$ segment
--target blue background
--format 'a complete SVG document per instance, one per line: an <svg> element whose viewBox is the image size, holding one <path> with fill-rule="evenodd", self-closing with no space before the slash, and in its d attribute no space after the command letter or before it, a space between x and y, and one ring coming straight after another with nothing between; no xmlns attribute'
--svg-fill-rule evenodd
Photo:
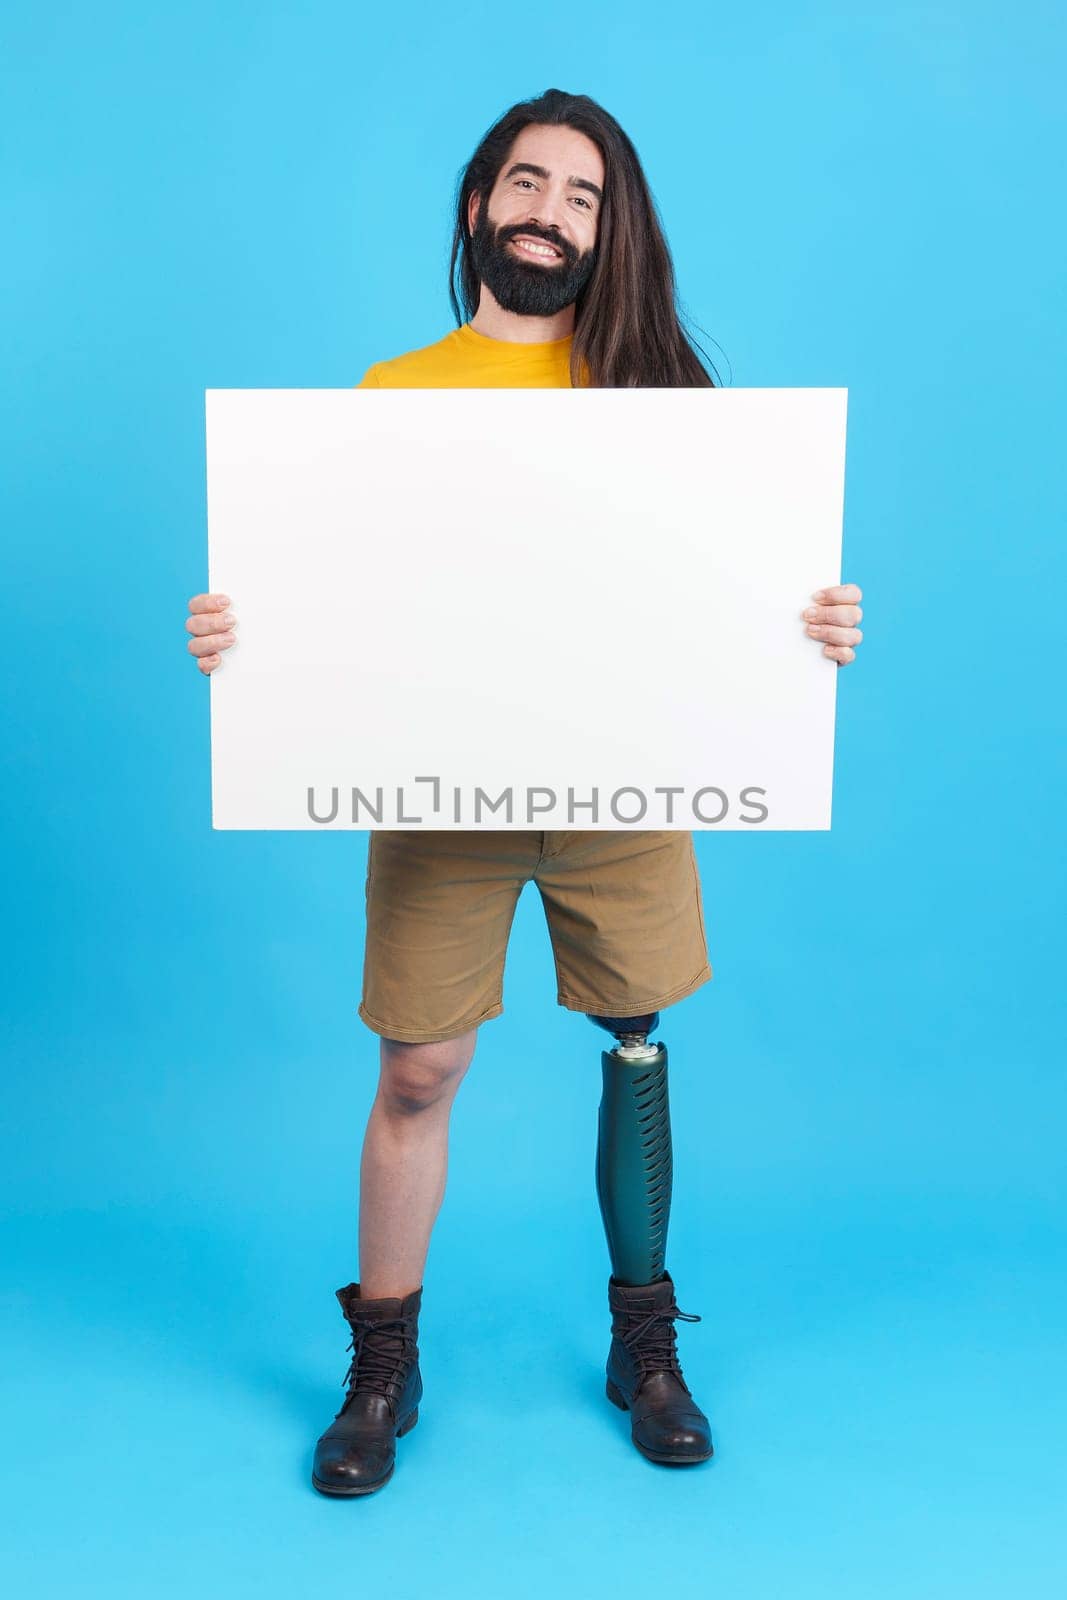
<svg viewBox="0 0 1067 1600"><path fill-rule="evenodd" d="M369 8L331 3L134 5L25 6L5 23L3 193L5 888L4 1412L2 1569L16 1595L290 1596L364 1584L394 1596L715 1593L741 1597L1063 1594L1064 1295L1062 814L1063 372L1063 25L1052 4L808 4ZM717 1460L687 1473L649 1466L603 1394L607 1260L592 1185L600 1042L587 1021L557 1009L540 900L528 889L515 924L502 1018L487 1025L455 1113L449 1190L430 1252L422 1330L427 1402L390 1486L363 1503L325 1502L306 1483L312 1443L340 1402L346 1333L331 1291L355 1275L357 1157L377 1071L377 1042L358 1020L366 835L213 834L209 818L208 687L185 652L186 600L206 585L202 391L209 386L337 386L449 329L445 274L453 183L482 132L508 104L553 85L598 97L634 137L662 211L687 306L727 382L850 388L845 572L864 587L866 643L839 681L839 747L832 835L697 835L715 981L666 1016L677 1157L669 1263L692 1324L678 1326L685 1372L716 1426Z"/></svg>

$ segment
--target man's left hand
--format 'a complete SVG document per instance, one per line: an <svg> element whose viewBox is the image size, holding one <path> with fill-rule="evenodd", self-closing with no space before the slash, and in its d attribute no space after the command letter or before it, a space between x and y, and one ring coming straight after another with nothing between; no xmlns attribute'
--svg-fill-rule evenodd
<svg viewBox="0 0 1067 1600"><path fill-rule="evenodd" d="M807 632L810 637L824 641L823 654L842 666L855 660L855 647L862 641L863 635L857 625L863 614L859 603L863 595L856 584L843 584L816 591L812 595L813 604L802 611L801 617L807 624Z"/></svg>

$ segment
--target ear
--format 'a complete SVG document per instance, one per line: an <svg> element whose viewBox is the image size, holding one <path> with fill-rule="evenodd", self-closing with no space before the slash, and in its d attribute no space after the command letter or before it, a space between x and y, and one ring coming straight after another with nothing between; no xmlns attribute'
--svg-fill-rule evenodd
<svg viewBox="0 0 1067 1600"><path fill-rule="evenodd" d="M468 226L469 232L473 235L475 230L480 207L480 194L476 191L471 194L468 204Z"/></svg>

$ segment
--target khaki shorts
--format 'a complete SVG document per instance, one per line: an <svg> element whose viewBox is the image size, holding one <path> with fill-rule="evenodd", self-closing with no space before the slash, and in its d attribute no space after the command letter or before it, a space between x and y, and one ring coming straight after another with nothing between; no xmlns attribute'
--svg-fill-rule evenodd
<svg viewBox="0 0 1067 1600"><path fill-rule="evenodd" d="M623 831L541 832L419 829L371 832L366 883L367 929L360 1018L376 1033L404 1042L430 1042L454 1037L502 1013L505 955L519 894L532 878L545 908L555 962L558 1005L576 1011L621 1017L649 1013L685 997L711 978L699 878L690 831Z"/></svg>

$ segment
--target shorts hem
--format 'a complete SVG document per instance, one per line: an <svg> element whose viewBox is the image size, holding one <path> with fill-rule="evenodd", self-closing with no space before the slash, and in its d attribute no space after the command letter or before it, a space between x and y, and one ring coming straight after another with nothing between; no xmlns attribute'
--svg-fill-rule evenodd
<svg viewBox="0 0 1067 1600"><path fill-rule="evenodd" d="M420 1043L441 1042L458 1037L484 1022L501 1015L504 1009L502 1002L496 1003L469 1021L443 1029L417 1029L405 1028L397 1029L372 1016L361 1002L357 1009L359 1017L372 1032L401 1043Z"/></svg>
<svg viewBox="0 0 1067 1600"><path fill-rule="evenodd" d="M563 993L557 994L557 1005L571 1010L610 1016L625 1017L645 1015L689 996L714 976L710 963L706 963L696 976L681 986L639 1005L634 1006L633 1000L617 1004L598 1000L592 1004Z"/></svg>

